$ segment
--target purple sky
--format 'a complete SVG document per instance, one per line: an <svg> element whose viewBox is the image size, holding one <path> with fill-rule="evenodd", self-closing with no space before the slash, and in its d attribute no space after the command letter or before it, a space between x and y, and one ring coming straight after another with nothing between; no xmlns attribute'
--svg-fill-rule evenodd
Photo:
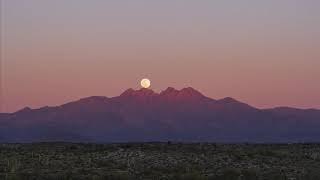
<svg viewBox="0 0 320 180"><path fill-rule="evenodd" d="M128 88L139 88L139 80L145 77L150 78L154 91L160 91L169 86L180 88L191 86L208 96L217 99L229 96L261 108L280 106L289 106L305 108L320 108L320 0L306 0L230 1L226 0L216 1L176 0L146 1L58 0L1 0L1 94L0 105L3 112L12 112L27 106L35 108L47 105L57 105L86 96L99 95L111 97L118 95Z"/></svg>

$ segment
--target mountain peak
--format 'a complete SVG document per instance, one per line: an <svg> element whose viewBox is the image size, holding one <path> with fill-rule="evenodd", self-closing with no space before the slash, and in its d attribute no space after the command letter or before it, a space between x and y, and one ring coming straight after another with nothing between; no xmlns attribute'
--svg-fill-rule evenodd
<svg viewBox="0 0 320 180"><path fill-rule="evenodd" d="M142 88L138 90L135 90L131 88L129 89L128 89L121 94L120 96L122 97L126 97L139 96L137 97L144 96L150 96L159 95L156 93L151 89L146 88Z"/></svg>
<svg viewBox="0 0 320 180"><path fill-rule="evenodd" d="M17 111L16 113L23 113L28 112L32 110L30 107L25 107L22 109Z"/></svg>
<svg viewBox="0 0 320 180"><path fill-rule="evenodd" d="M188 88L184 88L180 90L180 93L186 96L197 97L203 97L203 95L198 91L191 87L186 87Z"/></svg>
<svg viewBox="0 0 320 180"><path fill-rule="evenodd" d="M168 87L168 88L160 93L160 95L166 97L170 99L181 99L200 98L204 97L201 93L194 89L190 87L181 89L182 90L176 90L176 89L172 87Z"/></svg>
<svg viewBox="0 0 320 180"><path fill-rule="evenodd" d="M197 99L205 97L205 96L200 93L200 92L196 90L191 87L184 88L180 90L178 90L172 87L168 87L168 88L160 92L160 94L157 93L150 89L146 88L142 88L138 90L131 89L133 88L128 89L121 94L120 97L144 97L157 96L164 97L170 99L177 99L181 100L192 99Z"/></svg>
<svg viewBox="0 0 320 180"><path fill-rule="evenodd" d="M176 89L172 87L168 87L168 88L160 93L160 95L165 95L163 96L174 94L178 94L179 92L179 90L176 90Z"/></svg>
<svg viewBox="0 0 320 180"><path fill-rule="evenodd" d="M231 97L224 97L226 98L219 99L218 102L223 103L237 103L240 102L235 99Z"/></svg>

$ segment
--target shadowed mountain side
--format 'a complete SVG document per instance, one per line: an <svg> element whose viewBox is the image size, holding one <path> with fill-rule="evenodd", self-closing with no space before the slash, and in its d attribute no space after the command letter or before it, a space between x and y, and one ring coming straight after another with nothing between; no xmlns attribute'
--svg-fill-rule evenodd
<svg viewBox="0 0 320 180"><path fill-rule="evenodd" d="M142 89L138 90L128 89L119 96L110 98L96 96L85 98L56 107L45 107L38 109L25 108L12 114L0 114L0 141L7 142L61 141L102 142L152 141L204 141L227 142L320 142L320 111L313 109L304 110L284 107L271 109L258 109L229 97L218 100L211 99L190 87L179 90L170 87L160 93L156 93L149 89Z"/></svg>

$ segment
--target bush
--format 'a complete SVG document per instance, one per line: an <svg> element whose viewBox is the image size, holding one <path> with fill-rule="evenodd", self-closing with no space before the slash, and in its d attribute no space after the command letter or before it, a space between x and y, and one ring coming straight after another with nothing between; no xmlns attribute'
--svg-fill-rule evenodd
<svg viewBox="0 0 320 180"><path fill-rule="evenodd" d="M239 179L241 175L241 171L239 169L231 168L226 168L228 169L223 169L216 178L218 180L239 180Z"/></svg>

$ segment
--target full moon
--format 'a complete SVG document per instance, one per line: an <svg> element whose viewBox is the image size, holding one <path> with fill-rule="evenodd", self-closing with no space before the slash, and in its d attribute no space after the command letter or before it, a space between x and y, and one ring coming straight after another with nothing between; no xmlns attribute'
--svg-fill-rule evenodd
<svg viewBox="0 0 320 180"><path fill-rule="evenodd" d="M144 88L149 88L151 84L151 81L150 80L145 78L146 79L142 79L141 82L141 86Z"/></svg>

